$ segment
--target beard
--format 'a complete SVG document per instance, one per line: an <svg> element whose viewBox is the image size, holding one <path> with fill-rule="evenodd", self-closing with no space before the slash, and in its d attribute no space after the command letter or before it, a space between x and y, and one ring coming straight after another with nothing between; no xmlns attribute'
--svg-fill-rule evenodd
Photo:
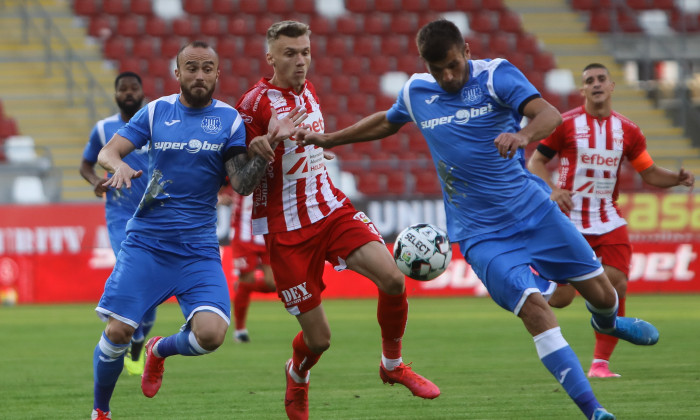
<svg viewBox="0 0 700 420"><path fill-rule="evenodd" d="M127 115L132 116L140 109L142 104L142 100L140 101L128 102L124 101L120 101L116 100L117 104L120 110Z"/></svg>
<svg viewBox="0 0 700 420"><path fill-rule="evenodd" d="M196 108L200 108L204 107L208 105L212 99L213 95L216 85L214 84L207 90L203 93L194 93L194 88L188 89L181 85L181 90L182 94L187 102L191 107Z"/></svg>

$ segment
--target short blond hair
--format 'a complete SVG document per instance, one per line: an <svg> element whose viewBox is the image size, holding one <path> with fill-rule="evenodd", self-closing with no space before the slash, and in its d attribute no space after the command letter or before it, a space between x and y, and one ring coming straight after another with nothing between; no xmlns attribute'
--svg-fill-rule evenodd
<svg viewBox="0 0 700 420"><path fill-rule="evenodd" d="M308 24L296 21L287 20L275 23L268 28L266 36L267 40L268 50L271 43L280 38L280 36L284 36L292 38L297 38L306 35L312 35Z"/></svg>

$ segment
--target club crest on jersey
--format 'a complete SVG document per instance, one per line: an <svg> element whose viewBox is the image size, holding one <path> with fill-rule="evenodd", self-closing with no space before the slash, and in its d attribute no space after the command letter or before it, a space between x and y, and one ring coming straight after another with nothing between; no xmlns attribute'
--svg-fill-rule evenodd
<svg viewBox="0 0 700 420"><path fill-rule="evenodd" d="M471 87L462 89L462 99L464 103L469 105L479 103L481 100L483 95L481 90L479 86L475 86Z"/></svg>
<svg viewBox="0 0 700 420"><path fill-rule="evenodd" d="M206 133L211 134L218 134L222 129L222 123L220 117L216 116L205 116L202 121L201 127Z"/></svg>

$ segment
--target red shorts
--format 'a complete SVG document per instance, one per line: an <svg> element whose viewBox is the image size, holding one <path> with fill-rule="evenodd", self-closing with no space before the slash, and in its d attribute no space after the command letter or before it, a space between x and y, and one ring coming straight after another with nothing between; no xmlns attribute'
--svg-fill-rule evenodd
<svg viewBox="0 0 700 420"><path fill-rule="evenodd" d="M627 226L625 225L610 232L600 235L583 235L596 254L600 259L602 264L614 267L624 273L627 278L629 275L631 260L632 250L628 234Z"/></svg>
<svg viewBox="0 0 700 420"><path fill-rule="evenodd" d="M270 260L269 255L266 249L265 245L251 242L240 242L235 240L231 243L234 266L234 269L238 271L239 274L243 274L251 272L257 269L261 265L270 265Z"/></svg>
<svg viewBox="0 0 700 420"><path fill-rule="evenodd" d="M381 236L369 218L362 212L357 211L348 201L344 206L312 225L292 231L272 233L265 235L278 295L289 312L294 315L306 312L318 306L321 302L321 293L325 286L322 277L326 261L330 262L338 272L346 268L345 260L356 249L369 242L376 241L384 243Z"/></svg>

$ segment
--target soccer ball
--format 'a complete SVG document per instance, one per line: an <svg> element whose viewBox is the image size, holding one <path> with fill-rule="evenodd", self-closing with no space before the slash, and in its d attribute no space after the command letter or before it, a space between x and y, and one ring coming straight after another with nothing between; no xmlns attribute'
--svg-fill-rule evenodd
<svg viewBox="0 0 700 420"><path fill-rule="evenodd" d="M401 272L412 279L424 281L431 280L443 273L451 260L452 252L451 244L445 232L432 224L423 223L409 226L399 234L394 244L393 252L395 261Z"/></svg>

